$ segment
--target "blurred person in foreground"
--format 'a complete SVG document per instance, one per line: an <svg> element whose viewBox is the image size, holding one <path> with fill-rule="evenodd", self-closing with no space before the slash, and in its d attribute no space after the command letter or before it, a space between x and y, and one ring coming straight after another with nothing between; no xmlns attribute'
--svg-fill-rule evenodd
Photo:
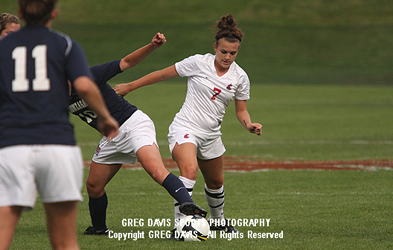
<svg viewBox="0 0 393 250"><path fill-rule="evenodd" d="M15 230L23 209L33 209L38 191L46 213L47 227L52 249L79 249L76 234L77 203L82 200L81 190L83 177L83 167L80 149L76 144L73 129L68 116L69 85L68 80L99 117L99 130L110 139L118 134L118 123L110 114L88 68L84 53L81 47L67 35L61 34L50 29L52 20L57 16L56 0L19 0L19 16L25 21L25 26L18 31L10 34L0 40L0 191L0 250L6 249L10 247Z"/></svg>

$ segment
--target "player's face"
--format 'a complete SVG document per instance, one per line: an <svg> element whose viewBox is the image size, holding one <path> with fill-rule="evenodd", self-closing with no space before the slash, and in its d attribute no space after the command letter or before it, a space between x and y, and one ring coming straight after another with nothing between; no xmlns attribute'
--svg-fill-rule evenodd
<svg viewBox="0 0 393 250"><path fill-rule="evenodd" d="M16 31L20 29L20 24L12 23L8 23L5 25L5 29L1 32L0 37L8 35L8 34Z"/></svg>
<svg viewBox="0 0 393 250"><path fill-rule="evenodd" d="M215 43L214 48L214 49L216 53L215 58L215 64L216 70L220 71L220 72L228 70L230 66L235 60L238 53L240 47L240 43L239 41L235 42L228 42L226 39L222 38Z"/></svg>

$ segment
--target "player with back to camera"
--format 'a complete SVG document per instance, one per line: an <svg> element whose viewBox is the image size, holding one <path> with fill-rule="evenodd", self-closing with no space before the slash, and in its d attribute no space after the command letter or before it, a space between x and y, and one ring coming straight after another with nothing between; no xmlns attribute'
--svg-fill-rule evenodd
<svg viewBox="0 0 393 250"><path fill-rule="evenodd" d="M0 37L6 36L7 35L20 29L20 23L19 18L11 14L7 13L4 13L0 15Z"/></svg>
<svg viewBox="0 0 393 250"><path fill-rule="evenodd" d="M177 76L188 77L188 85L186 98L181 109L176 115L170 127L168 136L170 151L180 170L180 178L191 195L195 184L199 165L205 181L205 196L210 210L211 230L223 230L227 232L238 232L224 217L223 156L225 148L222 142L220 129L226 109L234 96L235 102L236 115L241 124L249 131L258 135L262 134L262 125L258 123L252 123L247 109L246 102L249 98L250 83L247 74L235 61L243 35L232 15L225 15L217 23L218 32L216 34L214 47L215 55L208 53L204 55L195 54L167 68L153 72L135 81L129 83L116 85L114 89L118 94L123 96L131 91L143 86L166 80ZM175 220L182 218L175 200ZM226 223L213 223L222 221Z"/></svg>
<svg viewBox="0 0 393 250"><path fill-rule="evenodd" d="M156 182L164 187L175 199L180 201L182 214L192 215L197 214L206 217L206 211L195 204L181 181L166 169L163 163L156 139L156 135L154 123L146 114L117 94L107 82L109 80L125 70L135 66L157 48L166 42L165 36L158 32L153 38L151 43L137 50L121 59L95 66L90 68L103 96L105 102L110 112L120 125L119 135L108 142L105 135L101 140L93 157L90 167L89 175L86 182L87 191L89 196L89 208L92 225L85 230L84 234L91 235L103 235L108 234L109 230L106 224L106 213L108 202L105 186L114 176L124 163L135 163L136 157L145 170ZM81 99L73 89L70 96L69 111L79 117L93 128L97 129L97 117Z"/></svg>
<svg viewBox="0 0 393 250"><path fill-rule="evenodd" d="M26 25L18 31L0 39L0 183L0 250L6 249L10 247L15 230L23 208L33 209L38 191L46 213L47 227L52 249L79 249L76 234L77 203L82 200L81 190L83 177L83 165L80 149L76 144L72 126L69 120L68 108L69 92L68 79L83 98L99 117L98 128L111 139L118 134L118 123L109 113L89 70L82 48L68 36L61 34L50 29L52 19L57 15L56 0L19 0L19 16L24 20Z"/></svg>

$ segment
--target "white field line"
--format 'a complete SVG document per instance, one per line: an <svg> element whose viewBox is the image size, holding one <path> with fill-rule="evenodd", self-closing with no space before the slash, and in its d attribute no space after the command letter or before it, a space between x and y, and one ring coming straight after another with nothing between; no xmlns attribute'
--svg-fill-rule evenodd
<svg viewBox="0 0 393 250"><path fill-rule="evenodd" d="M264 172L273 171L340 171L340 167L336 165L337 169L332 170L328 169L324 169L323 167L319 168L295 168L291 169L277 168L273 167L269 168L269 167L265 168L249 170L238 170L224 169L224 172L233 173L239 173L239 174ZM385 170L386 171L392 171L393 169L393 168L389 167L381 167L369 166L355 165L357 166L353 166L354 170L360 171L364 171L373 172ZM145 170L141 167L134 167L130 168L124 168L128 171L140 171ZM169 171L174 172L178 172L180 171L176 169L172 169ZM350 166L345 166L348 167L352 167ZM348 171L350 170L346 170L344 171Z"/></svg>
<svg viewBox="0 0 393 250"><path fill-rule="evenodd" d="M295 141L291 140L285 141L266 141L260 140L262 141L250 141L228 142L224 144L226 145L232 145L236 146L249 145L286 145L290 144L295 145L393 145L393 140L355 140L345 141L323 140L313 140L305 141L307 140Z"/></svg>
<svg viewBox="0 0 393 250"><path fill-rule="evenodd" d="M285 145L292 144L299 145L297 144L304 145L393 145L393 140L354 140L346 141L342 140L338 141L332 140L306 140L296 141L292 140L284 141L272 141L260 140L258 141L252 141L224 142L225 145L243 146L248 145ZM99 145L95 142L81 142L77 145L84 146L96 146ZM168 141L158 141L159 145L164 146L168 146Z"/></svg>
<svg viewBox="0 0 393 250"><path fill-rule="evenodd" d="M305 192L307 193L299 192L279 192L277 193L257 193L257 195L261 196L317 196L364 196L385 195L393 195L393 192L353 192L347 193L349 192L337 193L321 193ZM155 195L164 196L168 195L168 193L164 191L160 192L153 192L155 193L147 192L127 192L121 193L123 192L118 192L117 195L136 196L150 196ZM196 195L205 196L205 192L196 192L194 191L192 196ZM231 194L233 195L237 195L242 196L247 195L247 193L237 192L235 192Z"/></svg>

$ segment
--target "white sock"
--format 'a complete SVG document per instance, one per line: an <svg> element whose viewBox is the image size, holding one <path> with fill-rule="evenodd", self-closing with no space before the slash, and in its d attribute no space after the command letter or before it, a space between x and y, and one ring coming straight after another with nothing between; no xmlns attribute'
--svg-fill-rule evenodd
<svg viewBox="0 0 393 250"><path fill-rule="evenodd" d="M192 196L194 186L195 186L196 181L185 178L187 177L180 176L179 178L183 183L187 190L190 196ZM184 217L186 216L180 212L179 209L179 205L180 205L176 199L174 199L174 215L175 223L178 219L179 220Z"/></svg>
<svg viewBox="0 0 393 250"><path fill-rule="evenodd" d="M207 202L209 206L210 214L210 218L213 219L224 219L224 213L223 209L225 204L224 203L224 196L225 194L223 185L221 188L217 189L210 189L205 185L205 195Z"/></svg>

